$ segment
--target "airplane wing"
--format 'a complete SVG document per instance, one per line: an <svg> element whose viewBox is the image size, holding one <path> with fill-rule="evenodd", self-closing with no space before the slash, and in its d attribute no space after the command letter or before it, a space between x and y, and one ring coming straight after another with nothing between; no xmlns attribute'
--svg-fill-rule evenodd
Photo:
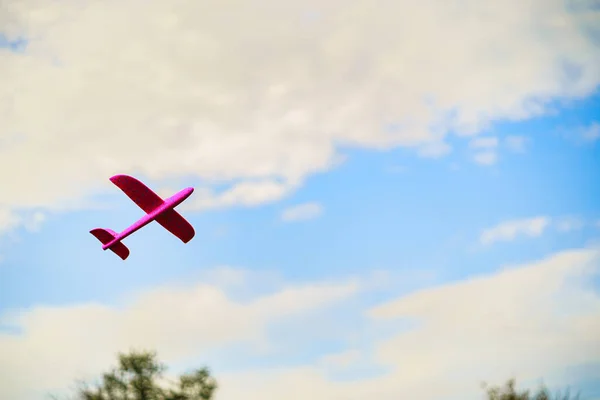
<svg viewBox="0 0 600 400"><path fill-rule="evenodd" d="M127 175L115 175L109 179L118 187L136 204L148 214L164 203L164 201L158 195L137 179ZM158 215L155 220L167 230L185 243L189 242L195 236L195 232L190 223L172 208Z"/></svg>
<svg viewBox="0 0 600 400"><path fill-rule="evenodd" d="M158 207L163 204L163 200L158 195L137 179L127 175L115 175L109 179L119 188L136 204L145 212L149 213Z"/></svg>
<svg viewBox="0 0 600 400"><path fill-rule="evenodd" d="M192 226L187 220L176 211L174 209L170 209L159 215L155 220L162 226L185 243L189 242L193 238L195 234L194 228Z"/></svg>

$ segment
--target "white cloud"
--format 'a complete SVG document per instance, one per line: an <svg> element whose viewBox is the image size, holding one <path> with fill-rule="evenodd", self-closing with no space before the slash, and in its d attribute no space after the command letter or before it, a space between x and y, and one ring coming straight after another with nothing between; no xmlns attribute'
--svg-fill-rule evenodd
<svg viewBox="0 0 600 400"><path fill-rule="evenodd" d="M556 229L561 232L569 232L579 230L583 228L586 224L581 218L577 217L563 217L555 221Z"/></svg>
<svg viewBox="0 0 600 400"><path fill-rule="evenodd" d="M272 368L235 369L239 372L215 371L221 387L218 395L221 400L337 399L360 400L367 398L391 400L407 392L423 400L445 398L478 399L481 393L478 385L483 380L500 383L512 375L524 380L554 375L565 367L600 362L600 297L589 285L591 275L600 272L600 255L597 250L583 249L555 254L537 262L509 267L494 273L421 290L392 299L373 308L360 295L360 287L353 281L337 284L320 283L287 289L241 302L232 300L217 286L202 284L185 287L165 287L138 294L117 308L94 303L59 307L39 306L2 318L2 323L11 323L22 329L21 335L0 334L0 397L15 400L41 397L42 392L66 387L74 378L87 377L113 364L115 351L125 351L132 346L157 348L160 357L168 363L204 363L211 355L234 367L246 349L281 349L301 354L316 336L348 346L340 353L321 352L311 361L298 365L279 365L275 362ZM331 376L339 370L356 372L368 365L388 368L385 375L342 382ZM389 324L412 320L419 323L390 333ZM277 352L257 354L262 363Z"/></svg>
<svg viewBox="0 0 600 400"><path fill-rule="evenodd" d="M291 207L284 210L281 215L281 219L286 222L294 222L304 220L313 219L321 215L323 211L322 206L318 203L313 202L309 202Z"/></svg>
<svg viewBox="0 0 600 400"><path fill-rule="evenodd" d="M295 191L301 183L297 181L289 181L283 182L272 179L268 179L256 180L254 179L232 184L218 191L206 185L198 187L196 187L193 196L181 205L181 209L191 211L195 211L224 208L234 206L249 207L276 202L284 198ZM156 191L161 197L168 197L172 195L180 189L168 187L162 187Z"/></svg>
<svg viewBox="0 0 600 400"><path fill-rule="evenodd" d="M331 369L336 370L340 365L318 366L306 365L293 368L276 368L222 376L221 398L225 400L240 398L250 399L336 399L359 400L370 398L393 400L409 392L412 397L425 400L445 398L480 399L482 394L479 384L483 380L501 384L507 377L516 376L521 380L541 378L572 364L600 361L599 331L600 299L585 283L590 274L599 271L597 253L590 251L575 251L556 255L536 263L520 266L494 274L418 292L370 310L370 320L363 327L379 322L407 318L421 323L414 329L397 333L390 338L372 344L375 349L374 361L389 367L386 375L374 378L339 382L328 378ZM355 351L349 349L347 353L331 355L347 368L360 359ZM551 383L564 384L559 379ZM289 387L297 388L290 393Z"/></svg>
<svg viewBox="0 0 600 400"><path fill-rule="evenodd" d="M498 145L498 139L495 137L481 137L473 139L468 143L471 148L480 149L492 149L497 147Z"/></svg>
<svg viewBox="0 0 600 400"><path fill-rule="evenodd" d="M298 182L278 182L271 180L264 180L260 181L253 180L239 183L238 183L220 193L215 193L212 189L204 187L195 190L194 197L182 205L182 209L193 210L198 210L222 208L237 205L247 207L270 203L280 200L295 190L299 184Z"/></svg>
<svg viewBox="0 0 600 400"><path fill-rule="evenodd" d="M541 235L548 226L550 222L549 218L541 216L532 218L506 221L483 231L480 237L481 244L491 244L500 241L511 241L517 238L517 236L522 235L532 237L537 237Z"/></svg>
<svg viewBox="0 0 600 400"><path fill-rule="evenodd" d="M350 350L342 352L333 354L328 354L322 357L319 361L319 363L326 367L341 368L349 367L356 363L360 360L361 356L361 352L357 350Z"/></svg>
<svg viewBox="0 0 600 400"><path fill-rule="evenodd" d="M500 241L511 241L515 239L520 235L535 237L541 236L545 232L547 228L551 226L557 231L561 233L567 233L580 230L590 224L580 217L574 216L565 216L552 218L539 216L534 218L506 221L483 231L480 237L480 241L485 244L490 244Z"/></svg>
<svg viewBox="0 0 600 400"><path fill-rule="evenodd" d="M134 295L128 302L118 307L112 307L100 304L83 304L66 307L38 306L0 319L0 323L17 326L24 331L19 337L0 333L0 398L21 399L35 391L66 387L72 380L84 375L97 373L111 363L116 351L125 351L131 347L156 349L167 362L190 357L238 343L253 348L268 347L266 336L268 326L279 319L292 317L298 318L317 309L321 310L355 294L360 287L354 282L334 284L321 284L280 288L277 292L257 298L243 304L229 299L220 287L205 284L183 287L163 287ZM31 388L26 382L34 378L38 383ZM55 368L58 361L62 367Z"/></svg>
<svg viewBox="0 0 600 400"><path fill-rule="evenodd" d="M423 291L376 308L370 312L373 317L386 319L397 318L415 318L423 324L422 328L391 339L380 346L377 353L380 361L394 365L400 357L405 365L410 365L405 379L423 384L441 379L442 387L463 374L451 374L462 369L480 380L491 379L497 382L513 374L521 379L538 378L547 371L568 365L600 361L600 299L588 282L589 277L599 271L598 252L592 250L565 252L528 265L509 268L492 275L478 277L463 282ZM439 393L434 398L446 397Z"/></svg>
<svg viewBox="0 0 600 400"><path fill-rule="evenodd" d="M472 139L469 143L470 148L478 150L478 152L473 155L473 159L477 164L489 166L494 164L497 162L498 156L496 150L498 143L498 139L495 137L481 137Z"/></svg>
<svg viewBox="0 0 600 400"><path fill-rule="evenodd" d="M41 226L45 221L47 216L43 213L38 211L32 214L29 219L25 220L24 224L26 229L31 232L36 232L40 230Z"/></svg>
<svg viewBox="0 0 600 400"><path fill-rule="evenodd" d="M587 141L591 142L600 139L600 123L595 122L590 125L582 130L582 138L586 141Z"/></svg>
<svg viewBox="0 0 600 400"><path fill-rule="evenodd" d="M203 273L201 277L201 280L206 283L221 287L227 287L231 286L238 287L247 282L249 272L243 269L230 267L231 266L220 266Z"/></svg>
<svg viewBox="0 0 600 400"><path fill-rule="evenodd" d="M496 152L494 151L483 151L485 152L480 152L475 154L473 157L474 160L477 164L484 165L488 166L493 165L497 162L498 157Z"/></svg>
<svg viewBox="0 0 600 400"><path fill-rule="evenodd" d="M528 142L528 138L527 138L523 136L509 136L505 138L505 140L506 146L513 152L517 153L521 153L525 151L525 147L527 142Z"/></svg>
<svg viewBox="0 0 600 400"><path fill-rule="evenodd" d="M131 0L41 2L34 0L4 0L0 24L8 38L29 37L28 49L22 54L0 49L0 136L0 177L3 193L0 203L6 207L64 206L107 189L106 177L118 172L133 173L158 180L192 176L209 184L233 184L224 193L210 193L197 207L254 205L283 198L309 175L328 170L339 162L339 146L383 149L398 146L413 146L424 156L443 156L450 148L443 142L449 131L471 136L497 119L520 120L542 113L546 102L557 97L580 97L592 93L600 81L600 55L589 31L597 26L598 14L588 10L568 11L561 0L506 1L502 2L463 0L457 2L400 0L375 8L366 0L349 5L341 0L282 2L273 0L200 3L190 0L140 2ZM576 76L565 65L577 67ZM393 123L399 129L383 129Z"/></svg>
<svg viewBox="0 0 600 400"><path fill-rule="evenodd" d="M419 156L426 158L439 158L450 153L452 151L452 147L448 144L444 142L438 141L433 141L420 147L418 151Z"/></svg>
<svg viewBox="0 0 600 400"><path fill-rule="evenodd" d="M21 218L9 209L0 207L0 234L6 233L13 230L21 224Z"/></svg>
<svg viewBox="0 0 600 400"><path fill-rule="evenodd" d="M17 212L5 207L0 207L0 236L4 234L10 233L16 229L22 227L31 232L35 232L39 230L42 223L45 221L46 217L42 212L37 211L32 213L30 212Z"/></svg>
<svg viewBox="0 0 600 400"><path fill-rule="evenodd" d="M572 126L562 126L557 129L557 133L562 137L572 142L572 143L580 145L593 143L600 139L600 124L598 121L594 121L586 125L585 124Z"/></svg>

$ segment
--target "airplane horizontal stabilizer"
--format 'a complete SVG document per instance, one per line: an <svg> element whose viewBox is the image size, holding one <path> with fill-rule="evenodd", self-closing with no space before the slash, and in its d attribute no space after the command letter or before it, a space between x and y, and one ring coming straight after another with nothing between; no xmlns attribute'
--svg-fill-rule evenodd
<svg viewBox="0 0 600 400"><path fill-rule="evenodd" d="M96 237L102 244L106 244L112 241L116 237L116 233L109 229L97 228L90 231L90 233ZM110 247L109 248L110 250L124 260L129 256L130 252L128 248L121 242L117 242Z"/></svg>

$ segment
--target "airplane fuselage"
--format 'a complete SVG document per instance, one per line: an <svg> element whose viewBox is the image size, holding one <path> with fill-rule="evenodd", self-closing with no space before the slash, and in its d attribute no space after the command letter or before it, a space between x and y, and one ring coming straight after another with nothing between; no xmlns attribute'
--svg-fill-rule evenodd
<svg viewBox="0 0 600 400"><path fill-rule="evenodd" d="M189 187L180 191L169 198L165 199L163 204L144 216L122 232L116 235L114 239L102 246L102 250L107 250L116 243L121 241L133 233L152 222L160 215L167 211L176 207L189 197L193 192L195 188Z"/></svg>

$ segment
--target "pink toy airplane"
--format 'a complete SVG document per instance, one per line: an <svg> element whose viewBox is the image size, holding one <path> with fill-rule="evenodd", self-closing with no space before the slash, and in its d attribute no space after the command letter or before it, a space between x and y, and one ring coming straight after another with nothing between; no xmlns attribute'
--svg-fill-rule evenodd
<svg viewBox="0 0 600 400"><path fill-rule="evenodd" d="M129 249L121 241L154 220L186 244L196 235L194 229L174 208L188 198L195 189L191 187L185 188L166 200L162 199L144 184L131 176L123 175L115 175L109 179L118 187L147 214L119 234L109 229L97 228L90 231L103 245L102 250L109 249L124 260L130 255Z"/></svg>

